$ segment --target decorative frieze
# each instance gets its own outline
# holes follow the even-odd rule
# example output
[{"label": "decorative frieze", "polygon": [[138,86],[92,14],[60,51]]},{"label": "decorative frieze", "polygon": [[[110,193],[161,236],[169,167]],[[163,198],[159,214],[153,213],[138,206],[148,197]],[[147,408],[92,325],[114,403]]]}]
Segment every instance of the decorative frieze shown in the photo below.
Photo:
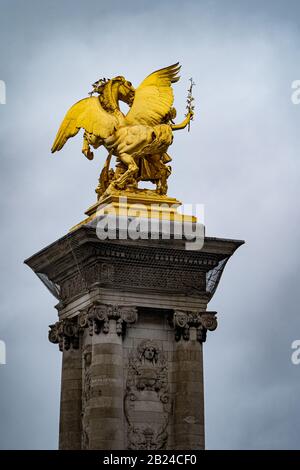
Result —
[{"label": "decorative frieze", "polygon": [[125,288],[152,289],[164,291],[179,291],[188,295],[199,295],[204,293],[206,288],[206,273],[214,269],[219,263],[219,256],[212,253],[208,255],[203,252],[172,249],[155,246],[118,245],[105,242],[97,246],[93,245],[73,251],[73,261],[76,261],[72,269],[67,269],[68,275],[56,281],[60,289],[59,293],[60,299],[64,305],[96,285],[117,289],[121,286]]},{"label": "decorative frieze", "polygon": [[67,301],[72,298],[81,293],[87,289],[87,287],[91,287],[94,283],[104,284],[113,282],[114,276],[114,268],[112,264],[102,263],[95,263],[90,266],[85,267],[81,272],[77,272],[70,278],[62,282],[60,295],[63,301]]},{"label": "decorative frieze", "polygon": [[103,263],[96,264],[88,268],[84,269],[80,273],[76,272],[73,276],[61,282],[60,298],[64,304],[69,302],[86,291],[94,286],[108,286],[112,288],[122,288],[153,289],[164,291],[180,291],[187,294],[194,295],[200,292],[204,293],[206,286],[205,273],[197,270],[191,265],[187,263],[180,269],[175,269],[172,267],[156,265],[156,264],[146,266],[137,264],[133,266],[131,263],[127,263],[122,260],[122,265],[111,263],[110,265]]},{"label": "decorative frieze", "polygon": [[175,340],[178,341],[182,338],[187,341],[190,339],[190,328],[192,327],[196,328],[197,340],[202,343],[206,341],[207,330],[212,331],[216,329],[217,325],[216,312],[193,312],[189,311],[175,310],[173,318],[173,325],[175,329]]}]

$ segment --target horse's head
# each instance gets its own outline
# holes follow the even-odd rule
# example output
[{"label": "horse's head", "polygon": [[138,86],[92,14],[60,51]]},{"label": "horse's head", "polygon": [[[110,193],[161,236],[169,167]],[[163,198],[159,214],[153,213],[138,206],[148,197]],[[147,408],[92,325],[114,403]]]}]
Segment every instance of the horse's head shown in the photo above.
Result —
[{"label": "horse's head", "polygon": [[122,76],[118,76],[112,79],[112,83],[116,83],[119,85],[118,90],[118,99],[124,102],[130,106],[132,105],[134,99],[135,91],[135,90],[130,81],[128,81]]},{"label": "horse's head", "polygon": [[113,111],[118,106],[117,103],[120,100],[126,103],[131,106],[134,100],[135,90],[131,83],[122,76],[118,76],[111,79],[102,78],[97,81],[93,84],[93,91],[89,94],[97,93],[101,96],[102,104],[104,105],[105,109]]}]

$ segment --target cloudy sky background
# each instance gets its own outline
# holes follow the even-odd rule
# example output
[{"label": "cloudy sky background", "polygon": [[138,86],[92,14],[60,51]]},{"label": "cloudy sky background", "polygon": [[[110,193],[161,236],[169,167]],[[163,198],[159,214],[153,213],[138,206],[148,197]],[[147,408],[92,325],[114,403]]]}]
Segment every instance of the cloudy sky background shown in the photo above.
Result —
[{"label": "cloudy sky background", "polygon": [[60,153],[51,157],[50,148],[61,119],[70,105],[85,96],[96,79],[122,74],[136,86],[151,71],[178,61],[182,63],[181,81],[174,86],[179,122],[184,112],[188,79],[192,74],[195,81],[196,117],[190,133],[177,133],[170,153],[173,158],[173,174],[169,181],[169,194],[187,203],[204,203],[207,235],[247,240],[228,264],[210,309],[219,311],[219,329],[208,335],[205,351],[206,443],[208,449],[299,449],[300,422],[299,417],[300,367],[291,364],[291,342],[300,338],[299,289],[299,234],[300,107],[291,103],[291,82],[300,78],[300,5],[298,1],[166,1],[36,1],[0,0],[0,79],[7,83],[7,105],[0,105],[1,270],[0,275],[0,338],[7,344],[7,366],[0,365],[0,449],[57,449],[60,381],[60,352],[47,339],[48,325],[56,319],[55,300],[29,269],[22,264],[23,260],[63,235],[82,218],[84,210],[95,200],[94,190],[106,151],[100,149],[94,161],[89,163],[81,154],[81,137],[73,138]]}]

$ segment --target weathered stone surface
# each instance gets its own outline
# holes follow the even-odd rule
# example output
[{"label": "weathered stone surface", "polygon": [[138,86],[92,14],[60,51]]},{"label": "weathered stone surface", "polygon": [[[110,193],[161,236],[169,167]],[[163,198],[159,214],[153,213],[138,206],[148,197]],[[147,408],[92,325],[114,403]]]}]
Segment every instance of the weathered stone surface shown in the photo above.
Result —
[{"label": "weathered stone surface", "polygon": [[69,450],[81,448],[81,439],[82,427],[81,423],[82,401],[82,359],[80,350],[65,350],[63,354],[62,373],[60,423],[59,448],[62,449],[69,449]]}]

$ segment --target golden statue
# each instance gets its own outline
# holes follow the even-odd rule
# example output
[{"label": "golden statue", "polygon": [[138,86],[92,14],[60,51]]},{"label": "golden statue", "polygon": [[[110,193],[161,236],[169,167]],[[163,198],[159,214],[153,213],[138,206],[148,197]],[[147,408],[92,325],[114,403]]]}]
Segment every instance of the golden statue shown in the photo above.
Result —
[{"label": "golden statue", "polygon": [[[167,151],[173,140],[173,131],[185,128],[193,118],[193,110],[191,92],[191,87],[188,100],[187,113],[183,123],[175,125],[173,120],[176,116],[176,110],[172,107],[174,99],[173,92],[171,85],[179,80],[180,65],[177,63],[168,67],[155,71],[143,80],[136,90],[123,76],[118,76],[112,79],[101,79],[93,84],[93,90],[88,97],[74,104],[67,113],[59,129],[51,150],[53,153],[60,150],[69,138],[75,136],[82,127],[84,129],[82,153],[91,161],[94,155],[89,146],[96,149],[102,145],[107,149],[109,153],[99,179],[99,183],[96,192],[99,200],[124,190],[137,191],[139,181],[150,181],[156,184],[156,192],[160,195],[167,195],[167,179],[171,172],[171,167],[167,164],[172,160]],[[130,108],[125,117],[119,107],[119,100],[128,104]],[[110,168],[111,156],[116,156],[116,170]]]}]

